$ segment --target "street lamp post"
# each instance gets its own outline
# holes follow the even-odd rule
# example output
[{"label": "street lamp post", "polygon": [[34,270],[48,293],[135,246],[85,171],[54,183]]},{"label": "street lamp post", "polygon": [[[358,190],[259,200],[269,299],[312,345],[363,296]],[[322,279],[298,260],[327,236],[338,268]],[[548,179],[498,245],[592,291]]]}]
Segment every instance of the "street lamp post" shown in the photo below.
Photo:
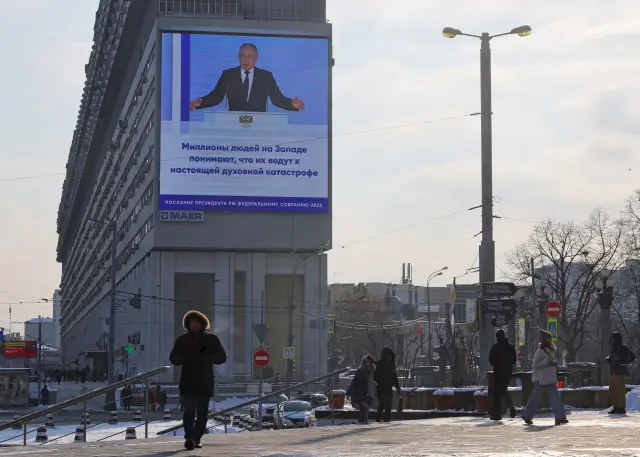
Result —
[{"label": "street lamp post", "polygon": [[[297,269],[309,258],[323,253],[331,242],[328,241],[320,245],[313,247],[313,252],[301,255],[297,260],[293,268],[290,283],[290,297],[288,313],[289,318],[288,333],[288,347],[294,347],[294,331],[293,327],[294,303],[294,279]],[[287,386],[289,386],[293,378],[294,364],[294,359],[287,359]],[[321,350],[319,346],[317,350]]]},{"label": "street lamp post", "polygon": [[615,282],[609,270],[603,269],[598,276],[595,285],[598,295],[598,303],[601,309],[600,326],[600,331],[601,335],[599,360],[601,385],[605,386],[609,385],[609,372],[606,368],[606,360],[609,350],[609,339],[612,328],[610,311],[613,301],[613,290]]},{"label": "street lamp post", "polygon": [[546,304],[548,300],[549,296],[546,291],[548,286],[546,280],[539,279],[536,283],[534,294],[534,302],[537,298],[538,324],[538,328],[545,330],[547,330],[548,325],[546,311]]},{"label": "street lamp post", "polygon": [[[480,248],[480,264],[481,303],[483,299],[482,292],[482,283],[495,281],[495,243],[493,239],[493,209],[492,180],[492,117],[491,94],[491,59],[490,40],[497,37],[509,35],[527,36],[531,34],[532,29],[527,24],[513,29],[509,32],[493,35],[486,33],[479,35],[468,34],[450,27],[445,27],[442,32],[443,36],[447,38],[454,38],[458,36],[467,36],[481,39],[480,60],[481,88],[481,170],[482,204],[482,238]],[[484,315],[481,321],[480,344],[480,364],[481,372],[485,373],[488,368],[488,354],[493,341],[493,333],[490,321]]]},{"label": "street lamp post", "polygon": [[[446,266],[432,273],[428,276],[426,286],[427,298],[428,338],[429,338],[428,349],[429,352],[428,357],[429,363],[432,364],[432,357],[433,353],[432,346],[432,322],[431,318],[430,297],[430,282],[435,278],[442,275],[444,271],[448,269],[448,266]],[[424,346],[421,342],[421,349],[424,354]]]}]

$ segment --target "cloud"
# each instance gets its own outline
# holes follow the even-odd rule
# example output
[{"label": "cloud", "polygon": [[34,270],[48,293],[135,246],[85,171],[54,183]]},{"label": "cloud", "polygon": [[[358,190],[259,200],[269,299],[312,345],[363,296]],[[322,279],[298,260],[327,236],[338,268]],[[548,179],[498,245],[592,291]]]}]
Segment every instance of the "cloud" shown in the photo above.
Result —
[{"label": "cloud", "polygon": [[[551,3],[540,9],[523,2],[404,2],[402,8],[383,8],[383,2],[330,2],[329,15],[334,26],[336,57],[334,96],[336,130],[348,131],[479,111],[478,41],[462,37],[446,41],[439,33],[446,24],[471,32],[500,32],[521,24],[530,24],[535,32],[528,38],[506,37],[493,41],[493,179],[496,214],[533,221],[552,218],[581,220],[597,205],[616,212],[637,183],[637,174],[628,170],[638,163],[637,145],[640,114],[640,81],[636,78],[640,65],[633,51],[640,44],[637,30],[640,8],[621,1],[609,2],[605,12],[596,1]],[[364,216],[373,228],[382,231],[480,203],[480,119],[473,117],[338,139],[334,143],[334,207],[356,219]],[[345,270],[353,270],[353,277],[365,281],[375,278],[397,278],[398,263],[431,257],[479,231],[479,215],[394,234],[363,243],[355,254],[333,253],[331,268],[337,268],[343,281]],[[525,239],[532,224],[505,219],[496,221],[498,259],[511,246]],[[478,243],[472,242],[445,256],[461,270],[476,257]],[[362,229],[337,220],[335,233],[355,238]]]}]

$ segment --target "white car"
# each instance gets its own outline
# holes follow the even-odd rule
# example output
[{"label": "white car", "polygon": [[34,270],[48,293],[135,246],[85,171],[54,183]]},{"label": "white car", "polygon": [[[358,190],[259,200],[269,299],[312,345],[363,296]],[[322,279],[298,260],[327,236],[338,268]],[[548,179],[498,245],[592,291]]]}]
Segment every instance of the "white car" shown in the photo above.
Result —
[{"label": "white car", "polygon": [[279,429],[286,428],[304,428],[317,425],[315,411],[311,404],[305,401],[294,401],[296,400],[286,402],[280,405],[280,408],[274,411],[274,426]]}]

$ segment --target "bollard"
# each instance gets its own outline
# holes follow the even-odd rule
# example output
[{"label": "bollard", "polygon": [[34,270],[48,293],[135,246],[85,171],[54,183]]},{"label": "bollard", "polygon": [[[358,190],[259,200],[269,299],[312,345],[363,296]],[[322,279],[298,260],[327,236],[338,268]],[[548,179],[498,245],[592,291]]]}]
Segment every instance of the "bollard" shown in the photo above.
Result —
[{"label": "bollard", "polygon": [[[17,430],[22,430],[22,424],[18,423],[18,424],[13,425],[12,429]],[[13,418],[14,421],[20,418],[20,415],[16,414]]]},{"label": "bollard", "polygon": [[46,426],[42,426],[37,429],[36,442],[44,442],[48,441],[47,430]]},{"label": "bollard", "polygon": [[91,418],[89,413],[83,413],[81,416],[81,424],[84,425],[90,425],[91,423]]},{"label": "bollard", "polygon": [[45,422],[45,426],[48,427],[55,427],[53,415],[52,414],[48,414]]},{"label": "bollard", "polygon": [[74,440],[74,442],[85,442],[85,433],[84,428],[80,427],[77,427],[76,430]]},{"label": "bollard", "polygon": [[134,413],[133,417],[133,421],[136,422],[140,422],[142,421],[142,417],[141,412],[140,410],[136,410]]},{"label": "bollard", "polygon": [[167,409],[163,414],[162,420],[165,421],[171,421],[172,419],[171,413],[170,410]]},{"label": "bollard", "polygon": [[132,427],[128,427],[126,430],[125,440],[137,439],[136,438],[136,429]]},{"label": "bollard", "polygon": [[108,423],[112,425],[114,424],[118,424],[118,414],[116,411],[112,411],[110,414],[110,418],[108,422]]}]

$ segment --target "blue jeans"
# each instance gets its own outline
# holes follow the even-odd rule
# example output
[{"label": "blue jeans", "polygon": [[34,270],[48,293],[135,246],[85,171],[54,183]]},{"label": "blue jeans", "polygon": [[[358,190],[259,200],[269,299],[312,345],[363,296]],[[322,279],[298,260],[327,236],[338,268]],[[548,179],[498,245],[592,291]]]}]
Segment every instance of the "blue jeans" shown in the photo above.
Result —
[{"label": "blue jeans", "polygon": [[183,423],[185,439],[191,440],[197,443],[199,443],[205,431],[208,420],[208,416],[209,396],[197,396],[183,395],[182,402],[184,408],[183,413]]},{"label": "blue jeans", "polygon": [[540,400],[541,394],[546,391],[548,395],[549,401],[556,420],[566,420],[566,415],[565,410],[556,384],[545,385],[541,385],[536,381],[533,385],[533,390],[526,406],[523,416],[524,419],[532,419],[537,411]]}]

